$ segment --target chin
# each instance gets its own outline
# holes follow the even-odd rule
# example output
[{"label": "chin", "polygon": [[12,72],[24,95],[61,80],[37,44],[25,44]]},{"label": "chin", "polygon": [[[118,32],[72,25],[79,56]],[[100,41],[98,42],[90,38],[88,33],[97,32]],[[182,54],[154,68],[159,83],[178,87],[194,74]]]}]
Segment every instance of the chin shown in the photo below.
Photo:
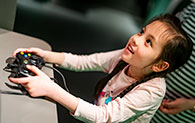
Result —
[{"label": "chin", "polygon": [[128,63],[128,57],[126,55],[122,54],[121,57],[121,59],[127,63]]}]

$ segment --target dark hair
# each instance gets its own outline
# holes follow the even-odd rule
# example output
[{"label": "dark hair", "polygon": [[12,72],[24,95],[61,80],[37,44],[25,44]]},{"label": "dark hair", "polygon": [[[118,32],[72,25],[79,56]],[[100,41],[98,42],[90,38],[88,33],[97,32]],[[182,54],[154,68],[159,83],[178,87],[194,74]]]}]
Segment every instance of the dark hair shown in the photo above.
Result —
[{"label": "dark hair", "polygon": [[[125,89],[122,93],[121,93],[116,97],[122,97],[127,93],[133,88],[137,85],[144,82],[156,77],[165,77],[167,73],[169,73],[177,69],[185,63],[189,58],[191,54],[193,46],[193,44],[191,40],[186,33],[182,28],[180,22],[178,18],[174,16],[169,14],[164,14],[166,15],[161,15],[152,19],[148,24],[149,24],[155,21],[159,21],[166,25],[167,26],[167,30],[165,31],[163,37],[160,39],[167,40],[167,43],[163,47],[162,51],[159,56],[155,61],[154,63],[155,63],[161,60],[168,62],[170,64],[169,68],[163,71],[159,72],[154,72],[146,76],[140,80],[139,80],[134,84]],[[128,64],[121,60],[116,66],[110,74],[100,80],[97,84],[95,88],[94,98],[97,100],[100,93],[110,79],[126,66]]]}]

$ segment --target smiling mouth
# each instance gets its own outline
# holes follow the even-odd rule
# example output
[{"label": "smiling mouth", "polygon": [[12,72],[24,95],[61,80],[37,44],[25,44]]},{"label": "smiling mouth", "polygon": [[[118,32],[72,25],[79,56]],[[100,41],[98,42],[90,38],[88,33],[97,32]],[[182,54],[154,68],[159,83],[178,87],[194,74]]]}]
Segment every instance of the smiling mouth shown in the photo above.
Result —
[{"label": "smiling mouth", "polygon": [[134,52],[130,44],[128,47],[127,47],[129,51],[133,54],[134,54]]}]

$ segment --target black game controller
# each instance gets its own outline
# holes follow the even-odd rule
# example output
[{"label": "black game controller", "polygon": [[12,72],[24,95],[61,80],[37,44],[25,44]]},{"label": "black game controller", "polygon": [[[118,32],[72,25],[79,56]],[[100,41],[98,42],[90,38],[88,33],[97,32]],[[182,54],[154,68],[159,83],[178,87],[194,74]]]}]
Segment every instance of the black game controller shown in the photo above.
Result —
[{"label": "black game controller", "polygon": [[[8,76],[10,77],[17,78],[24,77],[33,76],[36,74],[26,68],[26,65],[33,65],[39,68],[40,70],[45,64],[45,63],[42,57],[39,56],[32,53],[26,52],[20,52],[18,53],[17,53],[15,58],[13,57],[9,57],[6,61],[7,65],[4,69],[5,71],[10,72],[12,73]],[[5,83],[9,88],[21,90],[23,94],[24,95],[26,95],[30,96],[23,86],[19,84],[16,85],[18,86],[14,86],[7,83]]]}]

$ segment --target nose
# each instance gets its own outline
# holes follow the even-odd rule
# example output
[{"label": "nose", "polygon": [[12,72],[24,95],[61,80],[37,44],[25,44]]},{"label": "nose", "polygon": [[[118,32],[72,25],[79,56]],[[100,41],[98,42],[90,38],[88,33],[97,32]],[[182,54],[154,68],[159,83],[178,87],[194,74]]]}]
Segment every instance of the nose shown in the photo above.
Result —
[{"label": "nose", "polygon": [[139,39],[135,36],[133,36],[132,40],[132,44],[133,46],[137,46],[139,42],[138,41]]}]

